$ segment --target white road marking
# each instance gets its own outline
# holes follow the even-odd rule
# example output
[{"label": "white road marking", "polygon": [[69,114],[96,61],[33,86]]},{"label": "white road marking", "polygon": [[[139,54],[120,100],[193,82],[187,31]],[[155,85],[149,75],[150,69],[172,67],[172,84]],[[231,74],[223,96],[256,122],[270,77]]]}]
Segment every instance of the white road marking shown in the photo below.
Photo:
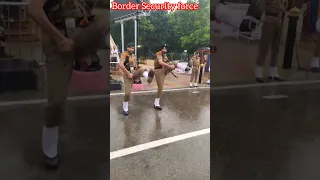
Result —
[{"label": "white road marking", "polygon": [[125,156],[139,152],[157,147],[168,144],[183,140],[198,136],[208,134],[210,134],[210,128],[206,128],[208,129],[205,129],[188,133],[171,137],[155,141],[150,142],[127,148],[111,152],[110,155],[110,160]]},{"label": "white road marking", "polygon": [[286,95],[272,95],[268,96],[263,96],[263,98],[268,99],[277,99],[288,98],[288,96]]},{"label": "white road marking", "polygon": [[[162,90],[165,92],[181,91],[193,89],[209,89],[212,91],[223,90],[238,89],[254,87],[260,87],[277,86],[292,85],[315,84],[320,83],[320,80],[309,80],[307,81],[293,81],[274,83],[255,83],[251,84],[235,85],[220,86],[214,87],[206,87],[188,88],[184,88],[168,89]],[[42,104],[47,102],[47,99],[35,99],[33,100],[9,101],[5,101],[1,102],[0,100],[0,107],[3,106],[25,105],[27,105]],[[124,93],[111,93],[110,95],[106,94],[95,95],[79,96],[68,97],[67,99],[68,101],[81,100],[89,100],[107,98],[111,96],[115,96],[124,95]],[[158,91],[156,90],[151,90],[147,91],[142,91],[132,92],[132,94],[140,94],[155,93]]]},{"label": "white road marking", "polygon": [[255,83],[249,84],[235,85],[219,86],[215,87],[211,87],[210,90],[221,90],[238,89],[244,88],[257,87],[262,87],[277,86],[294,85],[298,85],[315,84],[320,83],[320,80],[308,80],[304,81],[289,81],[281,82],[263,83]]},{"label": "white road marking", "polygon": [[[167,92],[180,91],[188,90],[197,89],[210,89],[210,87],[208,86],[204,87],[199,87],[189,88],[191,87],[183,88],[176,88],[168,89],[164,89],[163,92]],[[151,93],[155,93],[158,91],[156,90],[148,90],[146,91],[138,91],[130,93],[132,94],[140,94]],[[114,96],[123,95],[125,94],[122,92],[120,93],[111,93],[110,96]]]}]

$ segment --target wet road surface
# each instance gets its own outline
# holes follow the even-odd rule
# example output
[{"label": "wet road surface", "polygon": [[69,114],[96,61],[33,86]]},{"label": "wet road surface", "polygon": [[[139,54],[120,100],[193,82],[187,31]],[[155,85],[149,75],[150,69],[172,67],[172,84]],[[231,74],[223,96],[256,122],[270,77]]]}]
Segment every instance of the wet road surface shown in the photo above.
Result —
[{"label": "wet road surface", "polygon": [[[217,85],[243,84],[250,83],[256,83],[254,73],[255,63],[257,56],[258,51],[259,41],[252,41],[249,43],[243,38],[236,39],[230,37],[222,38],[213,36],[212,42],[216,45],[218,49],[217,53],[211,56],[212,62],[211,71],[212,75],[211,82]],[[314,73],[303,71],[297,70],[298,67],[295,59],[292,63],[292,68],[284,70],[282,67],[283,62],[284,50],[285,52],[284,44],[281,44],[278,55],[278,72],[280,76],[286,80],[290,81],[297,80],[307,80],[318,79],[320,78],[319,73]],[[303,39],[299,43],[298,57],[296,58],[299,62],[302,68],[306,68],[309,69],[311,61],[315,47],[315,41],[307,41]],[[268,55],[264,67],[264,77],[267,77],[269,72],[269,65],[270,59]],[[215,24],[211,23],[211,28],[212,30]],[[229,51],[232,50],[232,53]]]},{"label": "wet road surface", "polygon": [[[320,101],[320,85],[296,85],[294,86],[270,87],[227,90],[219,91],[212,91],[212,97],[211,106],[213,118],[211,122],[211,156],[212,158],[211,167],[213,171],[211,175],[211,179],[228,180],[308,180],[320,179],[320,174],[318,168],[320,164],[319,151],[320,153],[320,113],[319,109]],[[278,99],[266,99],[262,97],[271,95],[284,95],[289,97]]]},{"label": "wet road surface", "polygon": [[[197,90],[193,90],[188,90],[169,92],[164,92],[161,101],[163,107],[163,111],[155,111],[153,108],[155,93],[145,93],[132,95],[131,103],[129,106],[129,116],[125,117],[122,113],[122,95],[110,97],[110,124],[111,128],[110,151],[112,152],[163,139],[208,128],[210,127],[210,93],[209,89],[201,89]],[[133,180],[148,180],[152,179],[157,180],[163,179],[170,180],[184,179],[185,180],[210,180],[210,134],[203,135],[194,137],[138,152],[125,156],[116,158],[110,160],[110,180],[117,180],[129,179]],[[192,93],[198,91],[200,93]]]},{"label": "wet road surface", "polygon": [[[163,111],[156,113],[152,108],[155,93],[137,94],[133,95],[130,110],[131,114],[127,117],[122,116],[122,96],[111,96],[110,117],[104,116],[109,108],[107,99],[100,99],[80,101],[69,101],[67,111],[67,122],[62,131],[62,151],[63,163],[59,172],[48,172],[43,167],[40,145],[41,139],[41,127],[44,109],[43,104],[0,107],[1,120],[0,125],[0,169],[1,179],[46,180],[56,179],[67,180],[106,179],[109,160],[108,153],[142,144],[208,128],[210,124],[209,119],[211,106],[211,152],[209,156],[209,134],[198,136],[114,159],[110,161],[111,180],[132,179],[209,179],[209,166],[212,168],[211,178],[221,180],[310,180],[319,179],[320,175],[318,168],[320,164],[319,152],[320,148],[320,113],[319,109],[320,97],[320,85],[297,85],[273,87],[261,87],[211,91],[211,105],[209,106],[209,93],[205,90],[200,90],[199,94],[192,93],[193,90],[165,92],[162,99]],[[110,143],[110,150],[107,141],[109,117],[111,126]],[[262,96],[285,95],[280,99],[266,99]],[[210,166],[209,161],[210,155],[212,159]]]},{"label": "wet road surface", "polygon": [[68,102],[65,125],[61,129],[61,165],[58,171],[49,171],[44,168],[41,146],[42,127],[43,121],[45,104],[13,106],[0,106],[0,112],[1,117],[0,120],[0,179],[7,180],[86,180],[91,179],[104,180],[108,179],[109,170],[109,145],[107,137],[109,137],[109,99],[101,99],[99,100],[71,101]]}]

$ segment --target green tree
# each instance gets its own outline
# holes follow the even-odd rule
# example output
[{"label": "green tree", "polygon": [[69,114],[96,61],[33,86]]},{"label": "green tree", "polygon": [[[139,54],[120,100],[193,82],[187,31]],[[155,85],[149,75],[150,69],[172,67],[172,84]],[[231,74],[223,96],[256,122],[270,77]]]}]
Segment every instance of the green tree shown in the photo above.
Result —
[{"label": "green tree", "polygon": [[[126,47],[126,44],[130,42],[134,42],[134,21],[132,20],[133,21],[128,21],[124,22],[124,44]],[[110,25],[110,32],[115,42],[119,47],[120,50],[121,48],[121,24],[119,23],[115,23],[115,22],[111,20]]]},{"label": "green tree", "polygon": [[154,26],[155,25],[151,24],[150,20],[145,17],[141,17],[140,21],[139,36],[139,40],[138,42],[141,47],[141,48],[138,49],[139,53],[138,55],[141,57],[141,56],[145,56],[146,59],[146,57],[150,48],[150,35],[154,33]]},{"label": "green tree", "polygon": [[[188,3],[199,2],[200,9],[196,11],[177,11],[168,13],[168,11],[152,11],[150,16],[146,17],[141,17],[140,23],[139,40],[139,45],[143,46],[139,50],[139,57],[148,55],[148,50],[154,52],[158,51],[161,45],[165,43],[169,45],[169,52],[182,53],[185,48],[190,53],[201,47],[209,47],[210,43],[210,0],[205,0],[197,1],[193,0],[189,0]],[[124,38],[125,44],[129,42],[134,42],[134,20],[125,22],[124,27]],[[120,24],[111,23],[111,28],[110,30],[116,44],[121,45],[121,31]]]},{"label": "green tree", "polygon": [[[180,37],[180,43],[181,47],[188,50],[188,52],[192,52],[201,47],[210,45],[210,0],[200,0],[199,3],[199,10],[195,11],[177,11],[171,14],[170,15],[170,24],[176,34],[176,35]],[[189,0],[188,3],[195,3],[196,1]]]}]

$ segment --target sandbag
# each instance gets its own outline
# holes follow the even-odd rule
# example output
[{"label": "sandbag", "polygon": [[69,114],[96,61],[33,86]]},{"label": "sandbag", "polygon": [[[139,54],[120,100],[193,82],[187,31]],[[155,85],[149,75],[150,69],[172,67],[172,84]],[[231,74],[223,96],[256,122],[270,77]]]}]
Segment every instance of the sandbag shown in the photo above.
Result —
[{"label": "sandbag", "polygon": [[[259,20],[261,19],[263,13],[260,7],[254,4],[251,4],[249,7],[246,15],[248,16],[256,19]],[[250,20],[246,19],[244,20],[243,20],[240,26],[240,31],[245,32],[250,32],[255,29],[258,24]]]},{"label": "sandbag", "polygon": [[220,21],[233,27],[240,27],[241,23],[242,23],[243,19],[242,17],[246,15],[249,7],[240,8],[236,8],[230,5],[226,5],[221,3],[219,3],[216,8],[215,11],[215,16],[216,20]]}]

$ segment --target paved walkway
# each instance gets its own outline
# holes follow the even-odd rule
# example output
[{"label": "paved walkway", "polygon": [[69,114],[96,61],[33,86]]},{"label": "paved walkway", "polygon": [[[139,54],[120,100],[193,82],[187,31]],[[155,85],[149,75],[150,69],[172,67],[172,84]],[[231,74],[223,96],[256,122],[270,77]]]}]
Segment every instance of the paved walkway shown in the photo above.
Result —
[{"label": "paved walkway", "polygon": [[211,179],[232,180],[309,180],[319,179],[319,172],[318,168],[320,164],[319,151],[320,145],[319,100],[319,84],[301,85],[261,87],[215,91],[211,95],[211,113],[214,114],[214,121],[211,121],[211,155],[213,159],[211,162],[211,167],[213,171],[211,174]]},{"label": "paved walkway", "polygon": [[[218,53],[212,56],[212,64],[211,69],[212,77],[211,82],[216,85],[227,84],[236,84],[251,83],[255,82],[254,74],[255,62],[258,50],[258,41],[253,41],[248,43],[248,41],[244,39],[226,38],[213,37],[212,43],[218,47]],[[319,79],[320,77],[319,75],[297,70],[297,64],[294,58],[292,64],[292,69],[288,70],[282,70],[282,64],[284,53],[284,46],[282,43],[278,57],[279,74],[287,80],[300,80]],[[301,66],[305,68],[309,68],[309,66],[314,48],[315,48],[315,37],[309,38],[304,38],[300,44],[298,50],[298,59]],[[270,59],[267,59],[265,66],[265,71],[266,77],[268,72],[268,64]]]}]

